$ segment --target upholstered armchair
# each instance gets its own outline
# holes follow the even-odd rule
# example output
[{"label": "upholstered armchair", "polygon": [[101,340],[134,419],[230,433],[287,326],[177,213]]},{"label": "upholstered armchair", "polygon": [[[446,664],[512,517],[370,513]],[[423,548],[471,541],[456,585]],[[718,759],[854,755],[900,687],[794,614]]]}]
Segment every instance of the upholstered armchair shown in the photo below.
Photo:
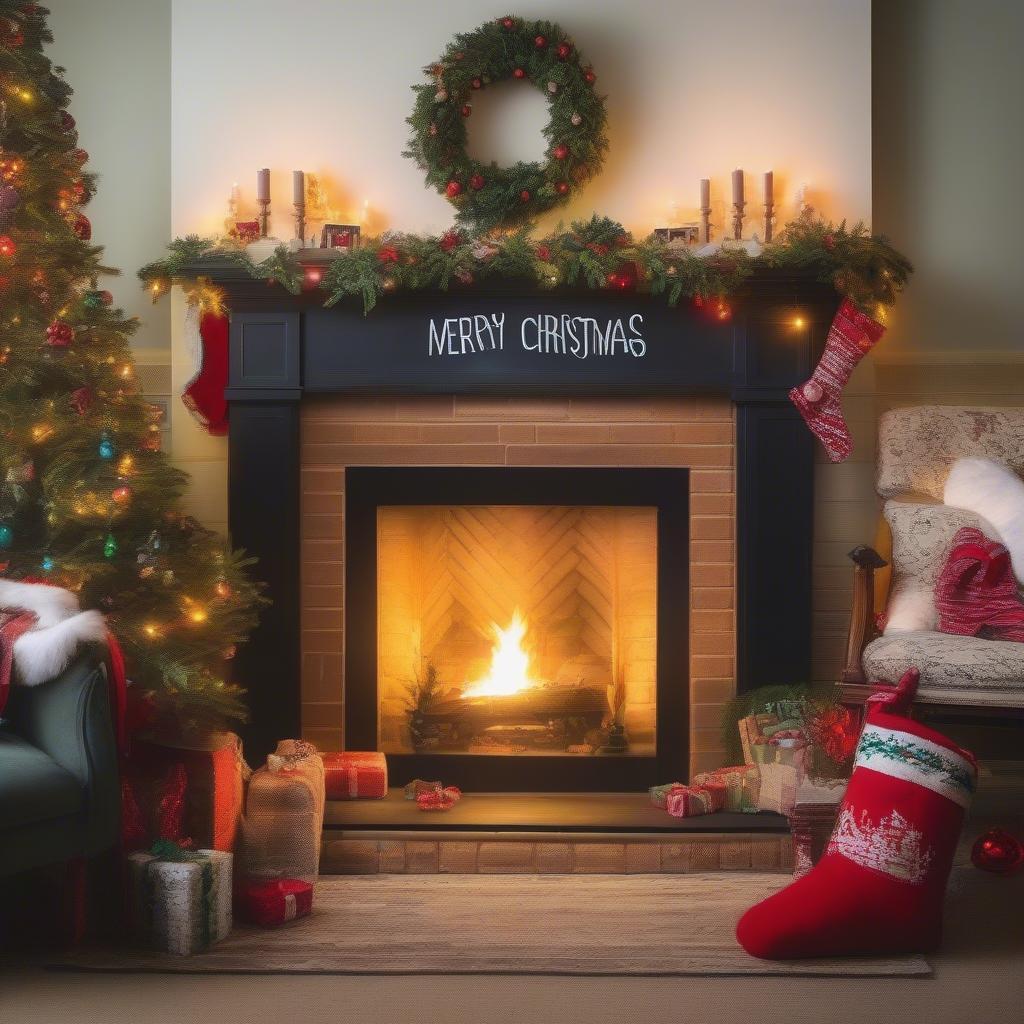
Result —
[{"label": "upholstered armchair", "polygon": [[870,680],[894,683],[913,665],[922,672],[917,702],[927,717],[932,710],[970,717],[984,716],[1002,723],[1024,723],[1024,643],[939,633],[934,599],[935,581],[952,546],[952,537],[962,526],[974,526],[993,536],[994,530],[970,510],[943,505],[944,487],[952,465],[960,457],[975,456],[998,461],[1024,474],[1024,409],[921,406],[892,410],[881,416],[876,490],[885,503],[875,547],[859,547],[850,554],[855,564],[854,599],[846,662],[841,681],[844,698],[851,703],[861,702],[871,693]]}]

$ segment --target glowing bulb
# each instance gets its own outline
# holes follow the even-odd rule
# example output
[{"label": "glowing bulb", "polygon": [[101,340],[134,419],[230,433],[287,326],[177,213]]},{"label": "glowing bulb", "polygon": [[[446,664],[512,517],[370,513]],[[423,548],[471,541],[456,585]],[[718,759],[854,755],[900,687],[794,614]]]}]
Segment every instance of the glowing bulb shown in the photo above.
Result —
[{"label": "glowing bulb", "polygon": [[159,281],[153,281],[150,286],[151,294],[155,295],[159,295],[162,291],[162,287]]},{"label": "glowing bulb", "polygon": [[797,330],[801,330],[805,325],[805,321],[803,317],[799,315],[792,318],[791,324],[793,328]]},{"label": "glowing bulb", "polygon": [[188,615],[189,621],[194,624],[200,625],[204,623],[208,620],[208,614],[206,610],[200,607],[195,607],[189,610]]},{"label": "glowing bulb", "polygon": [[143,632],[146,637],[150,639],[156,639],[160,634],[159,627],[153,623],[146,623],[143,627]]},{"label": "glowing bulb", "polygon": [[24,102],[31,102],[35,95],[29,90],[24,88],[17,91],[17,96]]},{"label": "glowing bulb", "polygon": [[134,459],[131,454],[125,454],[119,461],[117,467],[118,476],[125,477],[131,475],[135,468]]},{"label": "glowing bulb", "polygon": [[37,443],[41,442],[50,436],[53,432],[53,427],[49,424],[38,424],[32,427],[31,434],[32,440]]},{"label": "glowing bulb", "polygon": [[230,585],[224,580],[219,580],[215,586],[215,591],[218,597],[222,599],[226,599],[231,596],[232,591]]}]

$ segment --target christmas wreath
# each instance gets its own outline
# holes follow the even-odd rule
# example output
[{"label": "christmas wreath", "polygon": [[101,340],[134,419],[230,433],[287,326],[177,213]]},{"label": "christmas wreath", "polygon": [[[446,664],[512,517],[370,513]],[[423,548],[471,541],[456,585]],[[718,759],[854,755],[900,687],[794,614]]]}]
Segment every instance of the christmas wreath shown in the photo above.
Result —
[{"label": "christmas wreath", "polygon": [[[458,223],[483,231],[521,224],[562,203],[599,171],[607,145],[605,103],[594,91],[596,76],[559,25],[507,16],[455,37],[440,60],[424,69],[431,81],[413,88],[418,95],[412,115],[407,119],[413,130],[406,156],[413,158],[426,173],[426,183],[448,197],[456,207]],[[549,98],[551,117],[543,132],[549,144],[546,162],[519,162],[507,168],[474,160],[466,153],[466,120],[472,115],[474,93],[506,78],[533,84]]]}]

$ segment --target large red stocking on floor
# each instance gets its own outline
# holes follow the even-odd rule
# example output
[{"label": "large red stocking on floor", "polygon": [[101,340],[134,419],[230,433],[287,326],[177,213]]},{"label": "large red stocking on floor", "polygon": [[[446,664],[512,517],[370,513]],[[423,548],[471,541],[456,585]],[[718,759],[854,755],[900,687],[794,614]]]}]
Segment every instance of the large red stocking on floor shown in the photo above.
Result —
[{"label": "large red stocking on floor", "polygon": [[751,954],[768,960],[855,954],[892,954],[931,951],[940,944],[944,893],[965,812],[976,783],[975,758],[939,733],[906,717],[919,674],[911,669],[896,688],[872,699],[851,777],[832,838],[821,861],[804,877],[746,912],[737,926],[737,940]]}]

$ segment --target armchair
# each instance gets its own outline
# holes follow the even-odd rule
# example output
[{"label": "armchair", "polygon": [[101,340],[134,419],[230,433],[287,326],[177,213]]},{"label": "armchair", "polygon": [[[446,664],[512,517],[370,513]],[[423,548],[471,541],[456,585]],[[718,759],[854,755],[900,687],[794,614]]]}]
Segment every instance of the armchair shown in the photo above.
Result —
[{"label": "armchair", "polygon": [[120,790],[115,739],[112,726],[105,667],[93,656],[82,655],[54,679],[34,687],[13,686],[0,729],[0,878],[39,866],[93,856],[115,846],[120,817]]}]

